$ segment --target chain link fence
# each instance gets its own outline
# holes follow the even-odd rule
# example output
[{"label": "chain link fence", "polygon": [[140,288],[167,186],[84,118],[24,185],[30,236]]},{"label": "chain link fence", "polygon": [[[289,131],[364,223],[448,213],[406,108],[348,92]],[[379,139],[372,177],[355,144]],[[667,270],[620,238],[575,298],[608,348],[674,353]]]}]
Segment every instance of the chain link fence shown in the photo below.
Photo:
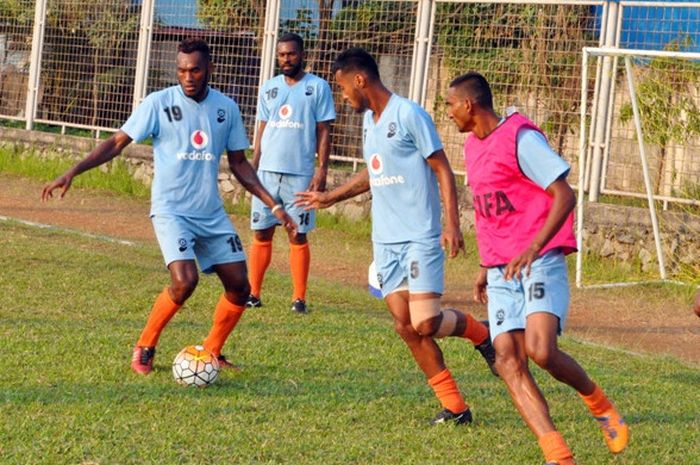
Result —
[{"label": "chain link fence", "polygon": [[[253,134],[257,92],[261,82],[275,74],[274,44],[279,34],[290,31],[304,35],[307,45],[307,70],[333,82],[330,69],[336,54],[350,46],[363,46],[377,58],[383,80],[394,91],[422,103],[434,117],[455,173],[463,174],[461,135],[446,118],[443,100],[449,81],[466,70],[479,70],[493,83],[497,111],[519,110],[545,129],[553,146],[573,165],[572,180],[577,178],[582,48],[599,46],[663,50],[670,48],[700,52],[700,5],[696,2],[662,2],[611,0],[460,0],[245,0],[226,2],[215,0],[107,0],[89,3],[72,0],[0,0],[0,123],[36,129],[48,125],[62,129],[74,127],[100,132],[116,130],[148,92],[177,83],[174,64],[177,43],[186,36],[200,36],[211,42],[216,68],[212,84],[238,101],[251,138]],[[637,166],[631,123],[612,119],[613,107],[620,106],[615,59],[608,57],[591,62],[587,115],[592,121],[586,182],[594,200],[607,190],[633,193]],[[333,160],[362,164],[360,137],[361,118],[345,106],[334,84],[338,116],[334,127]],[[673,199],[678,177],[657,162],[659,192]],[[700,156],[696,139],[684,144],[683,170],[697,173]],[[686,94],[697,96],[699,79],[690,77]]]}]

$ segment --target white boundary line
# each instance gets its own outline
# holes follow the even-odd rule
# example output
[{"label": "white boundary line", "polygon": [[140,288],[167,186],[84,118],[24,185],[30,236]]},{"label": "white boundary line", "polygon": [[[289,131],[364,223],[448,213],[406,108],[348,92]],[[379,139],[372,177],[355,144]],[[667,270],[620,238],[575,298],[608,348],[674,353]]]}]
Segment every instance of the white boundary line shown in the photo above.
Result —
[{"label": "white boundary line", "polygon": [[73,229],[59,227],[51,225],[34,222],[0,215],[0,221],[9,222],[15,222],[24,225],[42,229],[46,229],[75,234],[79,236],[123,245],[132,246],[138,245],[135,242],[102,235],[97,235]]}]

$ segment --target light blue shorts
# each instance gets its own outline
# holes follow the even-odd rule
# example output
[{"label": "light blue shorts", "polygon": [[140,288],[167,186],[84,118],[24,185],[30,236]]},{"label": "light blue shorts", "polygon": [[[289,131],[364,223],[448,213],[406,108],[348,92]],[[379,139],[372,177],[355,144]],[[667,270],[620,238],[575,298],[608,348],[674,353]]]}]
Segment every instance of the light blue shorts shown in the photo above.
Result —
[{"label": "light blue shorts", "polygon": [[508,331],[525,329],[527,316],[539,312],[545,312],[553,314],[559,318],[559,334],[563,329],[567,318],[570,298],[570,292],[565,255],[558,250],[552,250],[536,260],[532,263],[530,276],[525,276],[524,271],[521,279],[514,278],[509,281],[503,279],[505,266],[489,268],[487,277],[488,313],[492,342],[500,334]]},{"label": "light blue shorts", "polygon": [[394,291],[407,284],[407,290],[411,293],[433,293],[442,294],[444,290],[444,253],[439,242],[439,237],[422,241],[416,241],[393,244],[374,243],[374,259],[377,275],[381,288],[382,296],[385,297]]},{"label": "light blue shorts", "polygon": [[153,225],[166,265],[178,260],[197,260],[203,273],[212,273],[213,265],[246,261],[243,246],[239,237],[227,214],[223,212],[207,218],[196,218],[165,214],[156,214],[151,216]]},{"label": "light blue shorts", "polygon": [[[262,184],[277,202],[283,205],[287,212],[297,224],[299,233],[307,233],[315,228],[315,210],[305,211],[303,206],[294,205],[296,192],[306,191],[313,176],[296,175],[259,170],[257,174]],[[253,195],[251,213],[251,230],[262,230],[281,224],[269,208],[257,197]]]}]

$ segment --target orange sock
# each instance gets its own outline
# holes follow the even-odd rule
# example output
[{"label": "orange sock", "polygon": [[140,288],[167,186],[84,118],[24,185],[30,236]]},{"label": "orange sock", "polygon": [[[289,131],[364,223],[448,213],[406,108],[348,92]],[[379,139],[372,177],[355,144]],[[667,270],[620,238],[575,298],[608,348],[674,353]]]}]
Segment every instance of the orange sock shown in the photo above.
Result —
[{"label": "orange sock", "polygon": [[251,294],[259,298],[261,295],[261,289],[265,273],[271,261],[272,253],[272,241],[260,241],[254,238],[252,242],[248,263],[249,269],[249,279],[251,287]]},{"label": "orange sock", "polygon": [[226,340],[237,324],[245,310],[245,306],[241,305],[236,305],[227,300],[224,294],[219,300],[215,309],[213,320],[213,324],[209,334],[203,343],[204,347],[214,355],[217,356],[221,355],[221,350]]},{"label": "orange sock", "polygon": [[448,369],[445,369],[428,380],[429,385],[431,386],[443,407],[449,410],[453,413],[460,413],[468,408],[458,388],[456,383]]},{"label": "orange sock", "polygon": [[170,320],[181,307],[181,305],[175,303],[171,298],[167,286],[158,296],[155,301],[148,319],[139,339],[137,345],[143,347],[155,347],[162,331]]},{"label": "orange sock", "polygon": [[476,320],[469,314],[465,314],[466,318],[466,325],[465,330],[462,337],[469,339],[474,345],[478,345],[485,341],[489,336],[488,328],[482,323]]},{"label": "orange sock", "polygon": [[292,300],[300,299],[305,301],[310,264],[310,250],[308,242],[300,245],[290,244],[290,253],[289,257],[291,274],[293,283],[293,295]]},{"label": "orange sock", "polygon": [[595,416],[600,416],[612,407],[611,403],[602,390],[597,384],[592,393],[588,395],[579,394],[591,412]]},{"label": "orange sock", "polygon": [[558,431],[551,431],[539,437],[538,442],[544,454],[546,462],[556,461],[562,464],[567,463],[573,463],[573,454]]}]

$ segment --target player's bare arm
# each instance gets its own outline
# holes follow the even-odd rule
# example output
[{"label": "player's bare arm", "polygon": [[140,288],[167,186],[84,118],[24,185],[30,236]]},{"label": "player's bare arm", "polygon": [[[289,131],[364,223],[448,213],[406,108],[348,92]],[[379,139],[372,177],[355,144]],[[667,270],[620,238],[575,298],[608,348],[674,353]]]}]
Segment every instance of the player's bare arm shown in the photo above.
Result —
[{"label": "player's bare arm", "polygon": [[456,185],[454,175],[446,156],[443,150],[438,150],[431,155],[427,160],[431,168],[436,175],[438,182],[445,213],[445,225],[442,233],[441,242],[443,246],[447,251],[450,258],[454,258],[460,250],[465,251],[464,239],[460,227],[459,222],[458,203]]},{"label": "player's bare arm", "polygon": [[474,283],[473,292],[473,299],[475,302],[484,303],[484,304],[488,302],[487,291],[487,275],[488,271],[487,268],[481,267],[477,276]]},{"label": "player's bare arm", "polygon": [[266,126],[266,121],[259,121],[258,128],[255,137],[253,149],[253,158],[251,162],[253,168],[257,171],[262,153],[261,150],[261,141],[264,130]]},{"label": "player's bare arm", "polygon": [[239,182],[247,191],[261,199],[272,211],[275,216],[287,231],[292,231],[296,234],[297,225],[285,210],[278,205],[274,199],[261,183],[253,167],[245,156],[244,151],[240,150],[238,151],[228,151],[227,154],[228,161],[231,171]]},{"label": "player's bare arm", "polygon": [[297,199],[296,204],[304,206],[305,210],[326,208],[336,203],[356,196],[368,191],[370,189],[368,169],[366,168],[355,175],[344,184],[336,188],[329,192],[312,191],[298,192],[296,195]]},{"label": "player's bare arm", "polygon": [[567,217],[575,206],[576,202],[575,194],[564,177],[561,177],[547,187],[546,192],[553,197],[553,203],[548,215],[543,226],[535,236],[530,246],[506,266],[504,276],[506,280],[516,277],[521,278],[523,269],[529,277],[532,262],[538,258],[540,250],[550,241],[563,225]]},{"label": "player's bare arm", "polygon": [[57,187],[62,189],[58,198],[63,198],[70,187],[72,183],[73,178],[82,173],[110,161],[121,153],[133,140],[123,131],[119,131],[112,136],[98,145],[95,149],[90,152],[86,158],[76,164],[63,174],[44,186],[41,197],[42,201],[46,201],[53,196],[52,193]]},{"label": "player's bare arm", "polygon": [[311,181],[307,190],[312,191],[324,191],[326,187],[327,174],[328,170],[328,162],[330,154],[331,138],[331,121],[317,122],[316,129],[316,137],[317,143],[316,152],[318,156],[318,166]]}]

